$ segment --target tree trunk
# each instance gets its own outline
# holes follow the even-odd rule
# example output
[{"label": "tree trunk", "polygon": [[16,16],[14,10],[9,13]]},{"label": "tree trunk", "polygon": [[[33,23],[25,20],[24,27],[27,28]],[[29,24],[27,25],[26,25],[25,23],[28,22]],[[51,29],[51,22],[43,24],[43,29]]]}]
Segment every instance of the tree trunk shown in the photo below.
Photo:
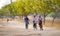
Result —
[{"label": "tree trunk", "polygon": [[55,17],[54,17],[52,22],[52,26],[54,23]]},{"label": "tree trunk", "polygon": [[45,24],[45,13],[44,15],[44,26]]},{"label": "tree trunk", "polygon": [[54,13],[56,14],[55,15],[53,19],[52,24],[54,24],[54,21],[57,16],[59,11],[58,11]]}]

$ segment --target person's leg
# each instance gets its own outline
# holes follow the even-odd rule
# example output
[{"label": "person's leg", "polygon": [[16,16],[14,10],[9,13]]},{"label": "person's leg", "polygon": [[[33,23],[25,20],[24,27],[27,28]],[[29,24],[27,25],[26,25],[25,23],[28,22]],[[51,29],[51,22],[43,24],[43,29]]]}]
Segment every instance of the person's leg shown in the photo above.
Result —
[{"label": "person's leg", "polygon": [[28,24],[26,24],[26,29],[28,29]]},{"label": "person's leg", "polygon": [[35,27],[37,31],[37,24],[35,24]]},{"label": "person's leg", "polygon": [[35,31],[35,24],[33,22],[33,28]]},{"label": "person's leg", "polygon": [[33,26],[35,31],[36,29],[37,31],[37,26],[35,22]]},{"label": "person's leg", "polygon": [[42,31],[43,29],[43,24],[42,26]]},{"label": "person's leg", "polygon": [[34,25],[34,27],[37,31],[37,26],[35,22]]},{"label": "person's leg", "polygon": [[41,30],[43,30],[42,23],[40,26]]},{"label": "person's leg", "polygon": [[41,26],[39,22],[39,27],[41,31]]}]

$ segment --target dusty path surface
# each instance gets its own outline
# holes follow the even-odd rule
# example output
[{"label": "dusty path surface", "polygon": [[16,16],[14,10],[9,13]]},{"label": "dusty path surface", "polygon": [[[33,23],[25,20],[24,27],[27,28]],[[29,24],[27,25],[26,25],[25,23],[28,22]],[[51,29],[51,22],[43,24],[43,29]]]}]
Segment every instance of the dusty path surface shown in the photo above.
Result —
[{"label": "dusty path surface", "polygon": [[60,29],[48,28],[44,27],[44,30],[42,31],[39,30],[39,27],[37,30],[33,30],[32,24],[29,24],[29,29],[27,31],[25,28],[24,23],[19,22],[15,21],[9,21],[8,23],[6,22],[1,23],[6,25],[2,26],[0,26],[0,36],[60,36]]}]

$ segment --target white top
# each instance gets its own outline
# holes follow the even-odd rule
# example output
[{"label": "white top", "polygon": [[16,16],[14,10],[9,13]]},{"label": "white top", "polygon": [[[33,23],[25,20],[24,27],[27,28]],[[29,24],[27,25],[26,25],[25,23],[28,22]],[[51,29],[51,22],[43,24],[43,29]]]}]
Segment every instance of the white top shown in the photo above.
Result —
[{"label": "white top", "polygon": [[36,21],[34,22],[37,23],[37,18],[36,17],[32,19],[34,20],[32,21]]},{"label": "white top", "polygon": [[37,19],[40,20],[42,21],[42,18]]}]

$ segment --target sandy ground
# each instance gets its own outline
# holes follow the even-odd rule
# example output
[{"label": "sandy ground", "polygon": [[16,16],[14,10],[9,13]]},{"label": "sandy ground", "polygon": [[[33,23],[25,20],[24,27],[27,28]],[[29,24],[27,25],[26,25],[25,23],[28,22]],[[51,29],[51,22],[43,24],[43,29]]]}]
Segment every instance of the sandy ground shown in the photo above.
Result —
[{"label": "sandy ground", "polygon": [[24,23],[15,21],[10,21],[7,23],[6,21],[3,21],[3,23],[0,23],[5,25],[0,25],[0,36],[60,36],[60,29],[50,28],[44,27],[44,30],[42,31],[39,30],[39,26],[37,30],[33,30],[32,24],[29,24],[29,29],[27,30],[26,31]]}]

